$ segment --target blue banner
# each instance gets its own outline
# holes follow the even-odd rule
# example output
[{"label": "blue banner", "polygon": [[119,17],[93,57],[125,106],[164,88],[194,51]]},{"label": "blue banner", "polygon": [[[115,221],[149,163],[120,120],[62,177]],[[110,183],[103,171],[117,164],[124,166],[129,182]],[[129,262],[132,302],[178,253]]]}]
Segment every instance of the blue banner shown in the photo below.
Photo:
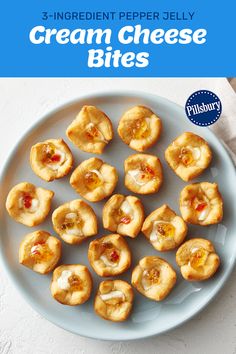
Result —
[{"label": "blue banner", "polygon": [[1,4],[1,27],[2,31],[0,65],[0,76],[5,77],[165,77],[236,76],[236,64],[234,56],[235,36],[235,15],[236,5],[235,1],[218,2],[197,0],[189,1],[150,1],[140,2],[132,0],[126,1],[99,1],[89,0],[82,2],[73,0],[69,1],[38,1],[13,1],[9,0]]}]

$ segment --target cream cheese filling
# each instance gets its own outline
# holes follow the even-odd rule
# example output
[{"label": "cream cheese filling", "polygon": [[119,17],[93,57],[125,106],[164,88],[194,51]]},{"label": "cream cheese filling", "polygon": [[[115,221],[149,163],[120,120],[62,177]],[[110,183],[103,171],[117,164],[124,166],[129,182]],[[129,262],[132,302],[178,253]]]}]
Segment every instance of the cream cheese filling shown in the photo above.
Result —
[{"label": "cream cheese filling", "polygon": [[100,256],[100,260],[102,260],[105,265],[109,267],[115,268],[117,265],[117,263],[111,262],[110,262],[106,256],[106,254],[105,256],[104,254]]},{"label": "cream cheese filling", "polygon": [[69,212],[71,213],[67,213],[65,216],[66,219],[73,219],[77,217],[77,214],[73,212]]},{"label": "cream cheese filling", "polygon": [[200,159],[201,155],[201,149],[197,147],[190,147],[192,148],[188,148],[191,150],[194,160],[196,160],[196,161]]},{"label": "cream cheese filling", "polygon": [[58,287],[63,290],[69,290],[70,288],[69,278],[72,276],[73,272],[69,270],[63,270],[60,276],[57,280]]},{"label": "cream cheese filling", "polygon": [[125,296],[123,292],[119,290],[115,290],[113,291],[112,291],[108,293],[104,294],[100,294],[100,298],[104,301],[105,301],[116,298],[120,298],[124,301],[125,300]]},{"label": "cream cheese filling", "polygon": [[199,213],[198,218],[199,221],[204,221],[207,217],[210,211],[210,209],[209,205],[205,208],[204,209],[204,210]]},{"label": "cream cheese filling", "polygon": [[149,280],[145,279],[147,278],[145,277],[148,271],[149,270],[144,270],[142,276],[141,282],[142,286],[145,291],[149,290],[153,285],[151,284]]},{"label": "cream cheese filling", "polygon": [[128,173],[133,180],[134,180],[136,184],[142,186],[146,184],[148,182],[144,181],[141,181],[139,177],[141,175],[139,174],[143,174],[141,173],[143,172],[138,169],[134,170],[129,170]]},{"label": "cream cheese filling", "polygon": [[133,216],[133,209],[130,204],[127,200],[124,200],[120,207],[120,209],[124,214]]}]

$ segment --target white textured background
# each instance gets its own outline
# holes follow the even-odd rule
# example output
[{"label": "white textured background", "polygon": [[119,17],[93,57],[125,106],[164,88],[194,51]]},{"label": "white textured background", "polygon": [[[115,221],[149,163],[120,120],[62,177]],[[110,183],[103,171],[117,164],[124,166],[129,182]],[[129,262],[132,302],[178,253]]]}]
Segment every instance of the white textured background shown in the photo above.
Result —
[{"label": "white textured background", "polygon": [[[234,271],[224,288],[213,302],[200,314],[181,327],[161,336],[139,341],[127,342],[108,342],[91,340],[74,335],[58,328],[44,319],[32,310],[7,278],[5,272],[0,268],[0,354],[16,353],[33,354],[45,353],[70,354],[76,353],[101,354],[143,354],[148,353],[166,354],[185,353],[202,354],[215,353],[236,354],[236,271]],[[235,113],[231,106],[236,107],[236,96],[225,79],[0,79],[0,156],[1,168],[13,145],[30,126],[45,113],[63,103],[84,94],[105,90],[120,89],[134,89],[156,93],[184,105],[188,96],[197,89],[209,89],[220,96],[224,108],[223,115],[230,117]],[[222,127],[219,121],[215,130],[221,131]]]}]

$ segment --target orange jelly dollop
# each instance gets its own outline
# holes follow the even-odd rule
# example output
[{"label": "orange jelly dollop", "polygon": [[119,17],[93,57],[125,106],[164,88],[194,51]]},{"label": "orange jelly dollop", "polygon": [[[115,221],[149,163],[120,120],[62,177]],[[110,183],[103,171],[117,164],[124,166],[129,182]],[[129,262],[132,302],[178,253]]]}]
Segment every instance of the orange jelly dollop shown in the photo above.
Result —
[{"label": "orange jelly dollop", "polygon": [[77,214],[72,218],[67,218],[65,215],[65,219],[62,225],[61,224],[61,229],[64,230],[75,228],[80,229],[83,227],[84,223],[84,222],[78,214]]},{"label": "orange jelly dollop", "polygon": [[75,291],[79,291],[83,289],[83,283],[79,276],[75,274],[72,274],[69,278],[70,290]]},{"label": "orange jelly dollop", "polygon": [[31,251],[30,256],[35,259],[34,260],[35,262],[39,262],[48,261],[51,257],[53,254],[52,250],[49,247],[44,241],[38,241],[40,242],[36,242],[31,248]]},{"label": "orange jelly dollop", "polygon": [[192,152],[187,148],[182,148],[179,156],[180,159],[185,166],[188,166],[192,164],[194,160]]},{"label": "orange jelly dollop", "polygon": [[204,196],[200,195],[199,195],[195,197],[194,197],[191,202],[192,207],[197,211],[200,212],[204,210],[208,205],[208,203],[204,200]]},{"label": "orange jelly dollop", "polygon": [[154,178],[155,176],[155,172],[149,165],[143,164],[141,166],[141,170],[139,178],[141,182],[147,182]]},{"label": "orange jelly dollop", "polygon": [[140,139],[147,138],[150,134],[150,129],[148,124],[146,120],[144,119],[139,119],[135,120],[132,127],[133,137],[135,139]]},{"label": "orange jelly dollop", "polygon": [[160,280],[160,272],[157,268],[153,267],[155,268],[152,268],[148,270],[147,269],[144,275],[143,275],[146,281],[150,283],[150,285],[158,284]]},{"label": "orange jelly dollop", "polygon": [[162,237],[160,238],[173,238],[175,233],[175,227],[170,223],[166,224],[168,223],[159,223],[157,226],[157,230],[158,234]]},{"label": "orange jelly dollop", "polygon": [[190,260],[190,264],[194,269],[198,269],[200,267],[204,266],[205,263],[207,259],[208,256],[208,252],[203,248],[201,247],[195,250],[195,251],[191,253]]},{"label": "orange jelly dollop", "polygon": [[99,137],[99,130],[95,127],[97,126],[92,125],[88,127],[86,131],[86,134],[87,138],[91,139],[92,140]]},{"label": "orange jelly dollop", "polygon": [[85,183],[88,188],[88,189],[93,190],[98,187],[103,183],[101,179],[98,175],[98,174],[92,171],[89,171],[85,173],[84,178]]}]

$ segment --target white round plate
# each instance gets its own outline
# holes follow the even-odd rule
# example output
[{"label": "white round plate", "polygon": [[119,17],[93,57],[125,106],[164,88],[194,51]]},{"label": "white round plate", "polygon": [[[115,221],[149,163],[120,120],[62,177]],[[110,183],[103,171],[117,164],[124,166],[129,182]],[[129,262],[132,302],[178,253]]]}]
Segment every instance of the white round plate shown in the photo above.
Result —
[{"label": "white round plate", "polygon": [[[234,265],[236,254],[236,239],[235,235],[236,225],[236,187],[235,168],[224,147],[209,129],[198,127],[189,122],[185,115],[184,109],[165,99],[151,94],[125,92],[104,94],[84,97],[57,109],[45,116],[36,124],[28,132],[15,147],[7,162],[1,177],[1,194],[0,222],[1,230],[0,247],[1,257],[10,277],[17,288],[36,311],[55,324],[79,335],[108,340],[126,340],[142,338],[158,334],[171,329],[181,324],[203,309],[222,287],[229,275]],[[51,278],[51,274],[42,276],[18,264],[18,251],[19,245],[24,235],[29,232],[41,228],[55,234],[52,228],[50,214],[45,222],[36,228],[29,228],[15,222],[7,214],[4,206],[7,194],[12,186],[22,181],[28,181],[40,186],[51,189],[55,192],[52,210],[63,203],[80,197],[70,186],[68,177],[49,183],[44,182],[33,173],[29,164],[29,154],[31,146],[37,142],[50,138],[57,138],[62,137],[69,145],[72,150],[75,160],[75,166],[92,155],[81,151],[72,145],[66,137],[65,130],[84,104],[95,105],[104,110],[113,122],[115,133],[115,138],[105,149],[102,159],[115,166],[119,174],[119,182],[115,191],[119,193],[130,194],[123,184],[123,162],[125,158],[135,152],[126,146],[119,138],[116,132],[118,121],[123,112],[134,105],[145,105],[149,107],[161,117],[163,124],[163,131],[160,139],[149,152],[160,157],[164,171],[164,182],[159,192],[153,195],[141,196],[147,215],[165,202],[179,214],[178,200],[180,191],[186,184],[175,175],[164,160],[164,151],[173,139],[185,131],[193,131],[206,139],[212,148],[214,157],[210,167],[195,181],[209,181],[218,183],[224,200],[224,218],[220,224],[208,227],[194,226],[189,225],[188,238],[199,236],[212,240],[220,257],[222,262],[219,270],[212,280],[204,282],[190,283],[182,279],[175,261],[175,251],[162,254],[156,251],[141,234],[135,239],[126,238],[132,251],[133,259],[131,270],[143,256],[152,255],[158,255],[169,261],[177,271],[178,280],[176,286],[168,297],[160,303],[149,300],[135,291],[135,299],[133,311],[129,319],[123,323],[114,323],[102,320],[93,312],[93,299],[98,283],[101,279],[92,270],[87,259],[88,240],[79,246],[73,246],[63,242],[63,255],[60,263],[81,263],[87,265],[91,271],[94,279],[94,290],[90,300],[86,303],[77,307],[64,306],[56,302],[51,296],[49,288]],[[104,201],[97,203],[90,203],[98,216],[100,225],[98,236],[110,233],[103,229],[101,223],[101,214]],[[119,277],[130,282],[131,271]]]}]

